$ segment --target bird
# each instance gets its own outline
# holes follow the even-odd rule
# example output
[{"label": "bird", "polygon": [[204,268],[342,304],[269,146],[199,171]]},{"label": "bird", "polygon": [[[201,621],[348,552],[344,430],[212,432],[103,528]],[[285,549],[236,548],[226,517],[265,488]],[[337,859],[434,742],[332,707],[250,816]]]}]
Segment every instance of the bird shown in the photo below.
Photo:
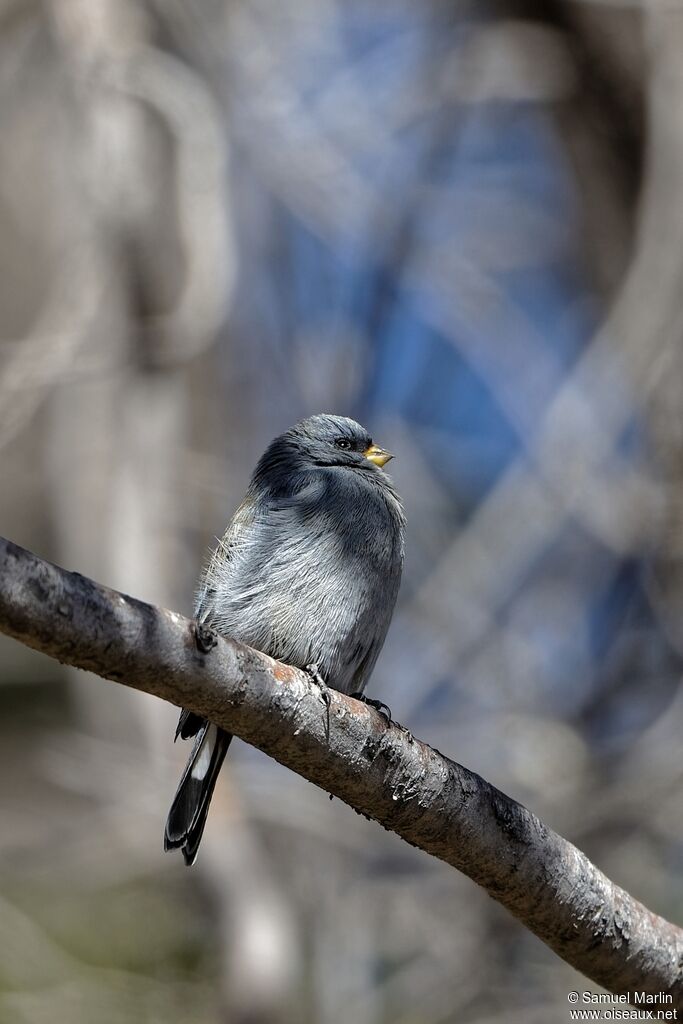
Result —
[{"label": "bird", "polygon": [[[394,455],[374,443],[367,430],[351,418],[332,414],[316,414],[300,421],[271,442],[257,464],[245,495],[199,577],[194,612],[198,631],[207,630],[248,645],[280,661],[305,670],[332,689],[361,698],[384,642],[397,599],[404,559],[405,514],[400,497],[383,467]],[[232,738],[231,734],[185,708],[180,716],[175,738],[195,740],[169,812],[164,835],[164,850],[181,849],[186,865],[195,863],[216,781]]]}]

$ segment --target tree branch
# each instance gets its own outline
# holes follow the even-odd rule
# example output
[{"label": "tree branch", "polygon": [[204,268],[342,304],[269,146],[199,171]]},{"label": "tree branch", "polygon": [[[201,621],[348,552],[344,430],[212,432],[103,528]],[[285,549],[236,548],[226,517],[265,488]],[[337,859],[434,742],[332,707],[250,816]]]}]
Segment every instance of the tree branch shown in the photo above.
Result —
[{"label": "tree branch", "polygon": [[674,1007],[683,1008],[683,931],[652,913],[604,876],[583,854],[520,805],[482,779],[351,698],[331,690],[328,709],[317,686],[306,674],[224,638],[206,655],[197,650],[193,623],[176,613],[146,604],[55,566],[0,537],[0,631],[60,661],[189,708],[219,724],[414,845],[467,874],[572,966],[612,992],[672,993]]}]

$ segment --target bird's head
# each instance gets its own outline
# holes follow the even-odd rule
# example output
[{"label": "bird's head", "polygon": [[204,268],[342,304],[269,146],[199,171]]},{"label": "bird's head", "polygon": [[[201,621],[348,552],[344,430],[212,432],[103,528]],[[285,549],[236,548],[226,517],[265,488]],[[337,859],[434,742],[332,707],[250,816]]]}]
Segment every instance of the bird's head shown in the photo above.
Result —
[{"label": "bird's head", "polygon": [[317,414],[301,421],[274,440],[264,454],[257,468],[256,477],[288,469],[299,470],[317,467],[343,467],[375,471],[385,465],[393,456],[373,442],[367,430],[354,420],[344,416],[329,414]]}]

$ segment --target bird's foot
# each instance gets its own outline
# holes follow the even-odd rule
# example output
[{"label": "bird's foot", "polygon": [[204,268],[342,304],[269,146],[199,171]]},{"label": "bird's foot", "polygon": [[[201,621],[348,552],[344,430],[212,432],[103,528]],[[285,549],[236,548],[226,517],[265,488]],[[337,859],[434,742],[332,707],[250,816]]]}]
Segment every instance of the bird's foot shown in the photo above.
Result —
[{"label": "bird's foot", "polygon": [[326,726],[326,738],[329,743],[330,727],[330,709],[332,700],[330,690],[320,672],[316,663],[312,663],[305,667],[305,671],[319,689],[327,713]]},{"label": "bird's foot", "polygon": [[319,670],[317,663],[310,663],[306,665],[304,670],[321,689],[326,689],[327,685]]},{"label": "bird's foot", "polygon": [[331,696],[329,688],[321,674],[316,663],[311,663],[306,666],[304,671],[320,689],[321,696],[328,710],[331,703]]},{"label": "bird's foot", "polygon": [[201,623],[197,622],[195,625],[195,641],[197,649],[204,654],[208,654],[218,644],[218,634],[211,628]]},{"label": "bird's foot", "polygon": [[393,723],[391,710],[387,704],[381,701],[367,697],[361,692],[351,693],[350,696],[375,709],[386,719],[388,725],[392,725]]}]

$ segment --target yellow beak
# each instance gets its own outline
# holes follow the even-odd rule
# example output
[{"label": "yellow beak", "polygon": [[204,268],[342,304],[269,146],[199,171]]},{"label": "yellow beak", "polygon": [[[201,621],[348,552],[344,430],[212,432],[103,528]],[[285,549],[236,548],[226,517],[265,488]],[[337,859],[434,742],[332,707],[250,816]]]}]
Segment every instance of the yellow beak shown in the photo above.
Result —
[{"label": "yellow beak", "polygon": [[394,457],[391,453],[374,444],[373,444],[365,450],[363,454],[371,462],[380,467],[384,466],[388,461]]}]

